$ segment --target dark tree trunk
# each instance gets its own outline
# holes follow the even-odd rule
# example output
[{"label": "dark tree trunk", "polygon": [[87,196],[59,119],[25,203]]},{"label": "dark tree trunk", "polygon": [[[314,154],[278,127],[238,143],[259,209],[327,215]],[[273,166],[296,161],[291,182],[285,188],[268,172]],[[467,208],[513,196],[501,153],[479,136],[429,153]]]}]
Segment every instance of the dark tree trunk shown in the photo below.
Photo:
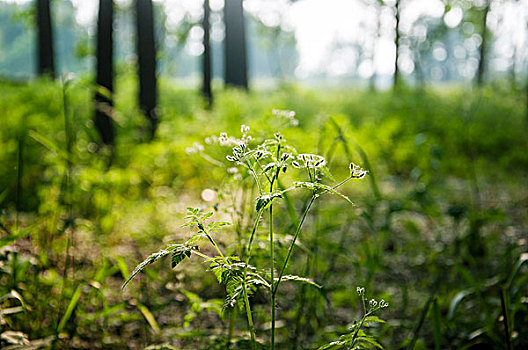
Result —
[{"label": "dark tree trunk", "polygon": [[37,25],[38,47],[38,72],[39,76],[48,75],[53,78],[56,77],[53,44],[52,24],[50,6],[50,0],[37,0]]},{"label": "dark tree trunk", "polygon": [[157,88],[156,65],[156,48],[154,34],[154,21],[152,0],[135,0],[137,25],[137,52],[138,64],[139,86],[139,106],[150,122],[150,135],[153,139],[156,130],[158,121],[157,108]]},{"label": "dark tree trunk", "polygon": [[209,0],[204,0],[203,15],[203,31],[204,29],[203,46],[204,46],[202,66],[203,72],[203,79],[202,92],[206,98],[208,103],[208,107],[211,107],[213,99],[211,87],[211,62],[210,39],[210,32],[209,19],[210,13]]},{"label": "dark tree trunk", "polygon": [[484,83],[484,78],[486,66],[487,50],[487,39],[488,35],[487,22],[488,12],[489,14],[491,0],[487,0],[486,5],[483,10],[481,34],[482,41],[480,47],[480,54],[478,66],[477,74],[476,78],[477,84],[480,88]]},{"label": "dark tree trunk", "polygon": [[399,82],[399,72],[398,61],[399,57],[400,35],[400,29],[399,31],[400,23],[400,1],[402,0],[396,0],[395,7],[395,18],[396,22],[395,31],[395,42],[394,40],[395,48],[395,58],[394,67],[395,67],[393,79],[393,88],[396,88]]},{"label": "dark tree trunk", "polygon": [[248,89],[247,62],[247,58],[245,38],[245,26],[243,10],[243,0],[225,0],[224,12],[225,32],[225,84]]},{"label": "dark tree trunk", "polygon": [[101,141],[105,144],[110,145],[114,145],[115,132],[112,118],[113,102],[113,82],[114,78],[113,59],[113,27],[114,7],[113,0],[99,0],[99,9],[97,27],[96,60],[96,81],[97,89],[95,95],[95,108],[94,123],[101,137]]}]

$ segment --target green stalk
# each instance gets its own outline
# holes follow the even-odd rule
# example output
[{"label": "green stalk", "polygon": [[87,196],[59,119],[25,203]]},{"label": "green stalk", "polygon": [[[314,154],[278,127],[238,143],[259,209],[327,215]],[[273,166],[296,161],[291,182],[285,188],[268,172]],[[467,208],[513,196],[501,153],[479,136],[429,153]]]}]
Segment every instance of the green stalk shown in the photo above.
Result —
[{"label": "green stalk", "polygon": [[[269,211],[269,224],[270,226],[269,230],[270,234],[270,272],[271,284],[273,287],[274,275],[274,250],[273,227],[273,210],[272,204],[270,204]],[[276,310],[275,306],[276,300],[276,294],[272,292],[271,295],[271,315],[272,319],[271,330],[271,349],[274,350],[275,348],[275,330]]]},{"label": "green stalk", "polygon": [[252,349],[255,349],[255,334],[252,316],[249,301],[245,284],[247,277],[247,270],[249,263],[251,252],[252,245],[258,224],[263,212],[262,208],[258,213],[255,221],[253,227],[249,242],[248,243],[246,262],[244,268],[243,286],[243,291],[244,299],[249,330],[252,342]]},{"label": "green stalk", "polygon": [[[276,294],[281,281],[288,263],[291,257],[295,243],[298,237],[304,222],[309,211],[313,203],[317,197],[315,190],[305,210],[297,227],[292,241],[288,250],[288,253],[280,272],[277,281],[272,289],[272,295]],[[273,286],[273,280],[272,283]]]},{"label": "green stalk", "polygon": [[225,257],[219,248],[216,243],[205,228],[205,227],[202,222],[199,222],[198,224],[198,228],[202,230],[222,259],[227,264],[229,264],[228,260]]},{"label": "green stalk", "polygon": [[254,350],[256,349],[256,343],[254,327],[253,322],[249,300],[245,283],[244,283],[242,287],[243,287],[243,292],[246,311],[248,323],[248,326],[251,338],[252,348]]},{"label": "green stalk", "polygon": [[[276,295],[273,291],[274,275],[274,248],[273,225],[273,205],[274,204],[270,203],[269,210],[269,215],[270,255],[270,274],[272,290],[271,297],[271,316],[272,320],[271,329],[271,341],[270,339],[271,346],[271,350],[275,350],[275,336],[276,314]],[[273,186],[275,181],[278,177],[280,172],[280,168],[277,168],[276,173],[272,179],[270,183],[270,193],[274,192],[273,191]],[[280,144],[277,151],[277,159],[279,159],[280,151]]]}]

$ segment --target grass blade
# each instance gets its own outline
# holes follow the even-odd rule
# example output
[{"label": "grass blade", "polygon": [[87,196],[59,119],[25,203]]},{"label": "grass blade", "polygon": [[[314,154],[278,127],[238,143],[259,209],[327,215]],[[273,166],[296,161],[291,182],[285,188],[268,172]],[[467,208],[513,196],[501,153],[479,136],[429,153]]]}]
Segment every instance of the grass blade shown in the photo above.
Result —
[{"label": "grass blade", "polygon": [[138,303],[137,302],[137,307],[143,315],[156,334],[161,334],[161,331],[159,326],[154,316],[146,306],[142,304]]},{"label": "grass blade", "polygon": [[81,294],[82,289],[82,285],[78,285],[73,294],[65,313],[60,321],[60,322],[57,328],[57,333],[60,333],[64,328],[64,327],[70,318],[76,306]]}]

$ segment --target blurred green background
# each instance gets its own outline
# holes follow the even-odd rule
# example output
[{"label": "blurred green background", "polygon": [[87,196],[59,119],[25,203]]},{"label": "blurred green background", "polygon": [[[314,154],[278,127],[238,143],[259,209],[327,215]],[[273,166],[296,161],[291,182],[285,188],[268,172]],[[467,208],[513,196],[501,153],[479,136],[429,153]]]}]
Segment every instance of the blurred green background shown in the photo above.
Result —
[{"label": "blurred green background", "polygon": [[[225,251],[236,254],[239,242],[246,242],[256,193],[249,174],[234,177],[226,157],[232,151],[209,140],[223,132],[239,137],[241,124],[249,126],[255,145],[279,131],[299,153],[322,154],[336,183],[347,176],[350,161],[370,170],[367,177],[339,189],[355,203],[353,207],[338,198],[323,196],[309,215],[288,270],[313,279],[324,287],[321,291],[301,285],[286,285],[278,294],[277,349],[314,349],[336,338],[363,314],[355,287],[363,286],[371,296],[391,303],[380,316],[388,322],[368,329],[386,349],[521,349],[528,346],[527,137],[527,5],[521,1],[431,1],[426,8],[440,9],[430,14],[413,0],[328,2],[320,18],[336,16],[349,7],[365,12],[350,14],[352,35],[343,37],[339,25],[323,42],[319,61],[307,58],[314,48],[305,43],[306,23],[323,1],[244,1],[249,89],[227,80],[225,62],[222,28],[223,2],[211,1],[212,105],[201,90],[203,47],[189,48],[203,40],[202,18],[202,2],[154,1],[157,91],[155,135],[138,97],[137,57],[134,30],[134,2],[118,1],[114,5],[114,92],[96,87],[94,74],[97,1],[92,1],[93,17],[78,17],[83,5],[73,1],[51,1],[56,64],[54,76],[33,67],[38,59],[35,1],[0,1],[0,120],[0,348],[53,348],[250,349],[244,312],[222,311],[225,290],[197,258],[171,270],[168,260],[150,266],[122,292],[121,285],[139,261],[169,243],[185,241],[190,233],[182,227],[187,207],[200,207],[233,224],[215,234]],[[306,203],[306,193],[296,191],[276,204],[277,261],[283,261],[292,233],[292,225]],[[264,349],[269,345],[269,293],[259,291],[251,297],[258,343]],[[104,144],[93,121],[97,111],[93,95],[109,95],[115,143]],[[266,266],[266,224],[259,229],[254,264]],[[296,124],[271,112],[275,109],[295,111]],[[201,194],[211,188],[217,196],[211,200]],[[320,32],[333,21],[321,20]]]}]

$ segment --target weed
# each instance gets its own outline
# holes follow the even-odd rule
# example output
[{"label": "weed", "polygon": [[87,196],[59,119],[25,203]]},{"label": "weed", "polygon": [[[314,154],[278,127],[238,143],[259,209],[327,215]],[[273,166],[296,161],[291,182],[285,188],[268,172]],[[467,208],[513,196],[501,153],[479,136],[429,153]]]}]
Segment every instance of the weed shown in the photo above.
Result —
[{"label": "weed", "polygon": [[[173,268],[181,262],[194,254],[203,258],[215,275],[219,283],[225,286],[227,294],[224,307],[245,307],[249,332],[253,348],[256,346],[255,330],[249,297],[260,287],[265,288],[270,295],[270,317],[271,321],[270,348],[275,349],[276,315],[276,307],[279,288],[282,282],[291,281],[309,284],[317,288],[322,287],[307,277],[286,274],[297,241],[302,231],[303,225],[314,202],[324,194],[333,194],[353,204],[351,200],[336,189],[352,179],[362,179],[368,172],[352,162],[349,167],[350,175],[342,181],[332,186],[323,183],[323,179],[330,176],[324,157],[314,154],[298,153],[296,149],[288,143],[278,131],[273,138],[263,140],[259,145],[252,146],[253,137],[249,133],[250,127],[242,125],[240,138],[236,138],[223,133],[217,138],[208,139],[218,141],[219,145],[231,147],[232,154],[226,156],[227,160],[234,163],[239,170],[248,172],[252,177],[258,189],[258,195],[255,199],[256,217],[247,241],[245,256],[227,255],[223,253],[213,236],[220,228],[230,223],[211,220],[213,212],[206,213],[198,208],[188,208],[185,226],[191,226],[196,232],[189,240],[182,244],[173,244],[158,252],[151,255],[138,265],[123,285],[123,289],[130,281],[135,276],[148,265],[170,254]],[[297,189],[306,189],[311,195],[302,212],[292,233],[292,238],[282,263],[276,269],[274,226],[274,202],[286,196],[288,192]],[[265,212],[268,214],[269,236],[268,254],[269,258],[268,273],[263,269],[250,265],[255,237]],[[213,247],[216,255],[211,257],[200,252],[200,243],[204,238]],[[288,169],[295,174],[288,179],[292,185],[282,190],[279,186],[281,177],[287,173]],[[284,116],[289,120],[293,120],[293,112],[273,111],[277,115]],[[204,150],[203,146],[196,144],[188,151],[202,154]],[[218,164],[213,158],[203,155],[205,159]]]}]

